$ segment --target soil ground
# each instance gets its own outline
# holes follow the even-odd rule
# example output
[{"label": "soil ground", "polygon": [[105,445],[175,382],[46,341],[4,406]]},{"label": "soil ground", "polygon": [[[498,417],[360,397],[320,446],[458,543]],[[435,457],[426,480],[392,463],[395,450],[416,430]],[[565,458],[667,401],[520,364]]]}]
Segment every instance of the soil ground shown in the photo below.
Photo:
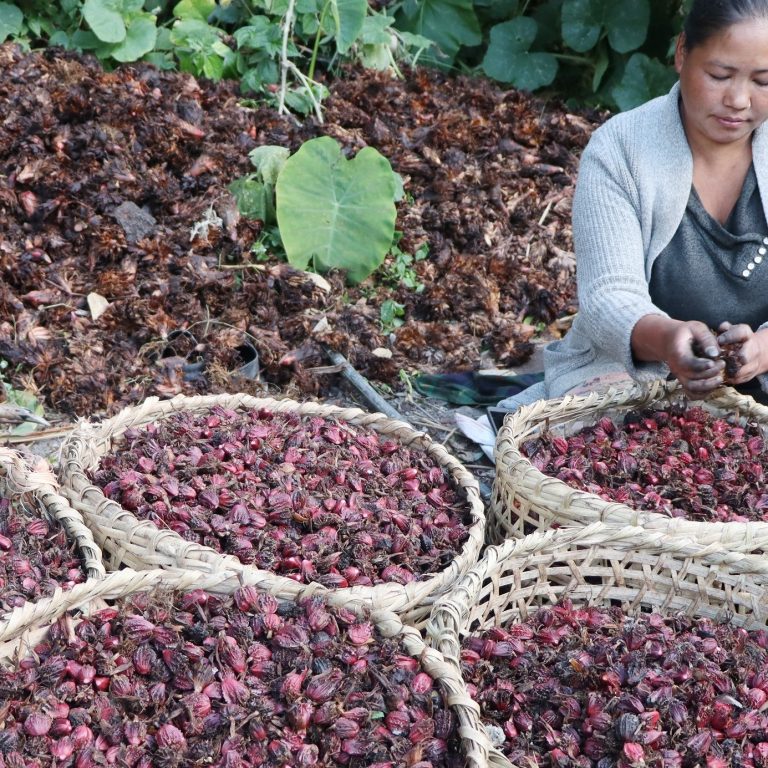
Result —
[{"label": "soil ground", "polygon": [[[6,44],[0,47],[0,99],[5,106],[0,125],[0,357],[5,384],[36,396],[55,425],[66,426],[80,418],[107,417],[150,396],[241,391],[257,395],[353,399],[357,396],[330,362],[328,349],[341,354],[414,424],[430,422],[430,432],[472,463],[481,457],[454,434],[451,406],[410,393],[402,385],[401,374],[538,367],[534,354],[544,339],[560,336],[576,306],[570,208],[578,155],[605,114],[570,111],[561,104],[502,89],[483,78],[453,77],[430,70],[406,71],[404,79],[351,69],[332,80],[322,122],[297,119],[243,100],[233,82],[217,84],[137,64],[106,73],[94,59],[52,49],[28,55]],[[326,273],[327,288],[275,258],[258,260],[252,248],[262,234],[262,222],[243,220],[226,185],[252,170],[247,152],[262,144],[278,144],[294,151],[307,139],[322,135],[335,137],[350,157],[365,145],[378,148],[404,180],[407,197],[398,207],[399,248],[411,254],[426,244],[429,257],[413,265],[424,290],[415,291],[387,277],[387,266],[359,286],[345,286],[343,274]],[[382,328],[380,308],[390,298],[405,308],[400,327]],[[199,229],[213,212],[222,224]]]}]

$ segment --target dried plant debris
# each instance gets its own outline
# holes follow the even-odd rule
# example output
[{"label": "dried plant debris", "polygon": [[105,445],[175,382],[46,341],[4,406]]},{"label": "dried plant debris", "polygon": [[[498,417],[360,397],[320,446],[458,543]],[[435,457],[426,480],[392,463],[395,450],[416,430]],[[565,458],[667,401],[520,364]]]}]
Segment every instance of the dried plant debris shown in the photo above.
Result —
[{"label": "dried plant debris", "polygon": [[[323,125],[307,120],[301,126],[269,107],[242,107],[236,83],[216,84],[138,64],[105,73],[94,59],[53,49],[26,55],[8,43],[0,48],[0,97],[5,106],[0,126],[0,356],[9,363],[12,384],[38,389],[48,408],[75,415],[108,414],[153,395],[281,388],[290,393],[322,395],[335,378],[312,370],[327,365],[320,342],[330,343],[364,374],[391,385],[402,368],[432,372],[479,368],[481,353],[498,354],[500,366],[529,357],[529,328],[573,312],[576,305],[569,210],[578,155],[603,114],[578,115],[473,77],[448,80],[444,73],[417,70],[398,81],[382,73],[350,71],[332,81]],[[398,210],[399,247],[410,254],[426,243],[430,256],[414,265],[424,289],[421,293],[371,278],[363,286],[345,289],[342,275],[329,274],[325,287],[281,262],[258,263],[251,252],[262,224],[241,218],[226,185],[252,169],[247,153],[258,145],[276,144],[295,151],[304,140],[323,134],[335,137],[350,154],[367,145],[379,149],[403,177],[409,194]],[[388,298],[404,305],[404,324],[393,333],[381,332],[380,307]],[[258,357],[258,379],[242,367]],[[371,352],[384,346],[393,354],[385,361]],[[189,347],[178,349],[178,334],[189,335]]]}]

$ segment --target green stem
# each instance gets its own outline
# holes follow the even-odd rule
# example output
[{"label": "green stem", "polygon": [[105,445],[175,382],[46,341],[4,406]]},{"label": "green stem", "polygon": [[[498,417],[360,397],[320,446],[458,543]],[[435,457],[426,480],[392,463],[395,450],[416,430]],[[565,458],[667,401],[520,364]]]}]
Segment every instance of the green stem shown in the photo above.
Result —
[{"label": "green stem", "polygon": [[580,56],[569,54],[552,53],[552,55],[559,60],[568,61],[579,64],[589,65],[593,64],[592,60],[588,57],[584,56]]},{"label": "green stem", "polygon": [[330,0],[327,0],[322,10],[314,43],[311,60],[308,71],[308,78],[310,81],[314,81],[314,74],[316,63],[318,57],[321,37],[323,32],[323,25],[327,11],[330,5]]}]

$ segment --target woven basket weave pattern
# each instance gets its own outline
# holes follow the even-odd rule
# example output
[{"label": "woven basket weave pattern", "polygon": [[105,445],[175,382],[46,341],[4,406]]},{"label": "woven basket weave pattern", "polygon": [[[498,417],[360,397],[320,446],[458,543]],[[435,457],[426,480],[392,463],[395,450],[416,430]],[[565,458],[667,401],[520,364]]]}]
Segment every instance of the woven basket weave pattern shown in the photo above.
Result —
[{"label": "woven basket weave pattern", "polygon": [[[340,592],[339,601],[361,600],[376,608],[386,608],[408,616],[411,622],[426,621],[433,596],[448,590],[459,576],[477,562],[485,534],[485,515],[476,479],[440,445],[408,425],[377,413],[368,413],[356,408],[340,408],[311,402],[301,403],[290,400],[257,399],[246,395],[218,395],[195,397],[179,397],[162,401],[152,397],[140,406],[126,409],[102,425],[81,424],[62,446],[60,466],[61,485],[72,505],[80,512],[107,556],[110,570],[125,566],[139,570],[155,568],[177,569],[213,573],[226,569],[235,584],[247,573],[262,588],[289,599],[313,593]],[[173,531],[159,529],[151,522],[141,521],[109,499],[89,481],[86,471],[96,467],[102,455],[109,453],[115,441],[127,428],[147,425],[182,410],[198,414],[208,413],[214,405],[236,410],[265,408],[273,412],[333,418],[351,425],[372,429],[402,445],[422,449],[448,473],[456,487],[466,500],[472,522],[467,542],[448,567],[426,579],[404,585],[389,583],[372,586],[330,590],[315,583],[307,585],[245,565],[233,556],[223,555],[208,547],[185,540]]]},{"label": "woven basket weave pattern", "polygon": [[[748,628],[765,627],[768,617],[768,591],[765,586],[768,566],[763,554],[726,551],[716,545],[703,547],[695,541],[668,537],[662,532],[633,527],[617,530],[598,522],[584,527],[537,532],[521,539],[510,539],[500,545],[488,547],[478,565],[461,579],[454,590],[437,601],[427,627],[432,644],[461,675],[461,640],[467,635],[529,619],[540,607],[568,597],[577,605],[621,606],[629,615],[652,610],[666,615],[679,614],[717,619],[727,618]],[[470,723],[469,732],[483,729],[475,706],[463,714]],[[510,762],[494,749],[490,752],[494,765],[511,766]]]},{"label": "woven basket weave pattern", "polygon": [[[651,406],[683,402],[683,391],[675,384],[659,381],[648,386],[622,390],[609,389],[602,392],[533,403],[508,416],[498,436],[495,452],[496,470],[487,524],[487,538],[490,543],[499,543],[508,537],[518,538],[535,530],[559,526],[584,525],[600,520],[614,526],[637,525],[666,531],[670,535],[693,536],[703,543],[716,541],[729,548],[753,548],[759,541],[768,547],[768,523],[711,522],[672,518],[660,513],[633,509],[625,504],[609,502],[591,493],[574,489],[562,481],[543,474],[520,452],[521,444],[548,431],[569,436],[604,416],[622,417],[629,411]],[[719,416],[735,416],[756,421],[768,429],[768,408],[728,388],[722,388],[717,395],[702,401],[693,401]]]},{"label": "woven basket weave pattern", "polygon": [[[19,452],[6,448],[0,448],[0,490],[19,503],[32,503],[41,515],[56,521],[62,526],[69,540],[75,542],[81,556],[85,575],[90,578],[102,578],[105,574],[101,550],[95,541],[90,529],[86,526],[80,513],[71,507],[68,501],[60,494],[56,479],[46,461],[31,456],[26,457]],[[36,463],[32,463],[33,457]]]}]

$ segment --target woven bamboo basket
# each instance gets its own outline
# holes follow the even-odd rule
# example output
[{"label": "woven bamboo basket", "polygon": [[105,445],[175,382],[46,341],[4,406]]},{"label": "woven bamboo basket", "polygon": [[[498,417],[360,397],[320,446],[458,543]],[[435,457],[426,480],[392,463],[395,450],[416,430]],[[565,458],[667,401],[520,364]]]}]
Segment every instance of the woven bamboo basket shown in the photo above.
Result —
[{"label": "woven bamboo basket", "polygon": [[56,522],[62,526],[69,540],[75,542],[81,557],[83,569],[86,577],[96,579],[103,577],[106,571],[103,563],[101,550],[79,512],[72,508],[66,498],[59,493],[59,485],[49,465],[45,460],[7,448],[0,448],[0,489],[13,503],[25,505],[34,510],[35,514]]},{"label": "woven bamboo basket", "polygon": [[[652,611],[667,615],[681,615],[729,620],[748,629],[764,628],[768,620],[768,562],[761,553],[729,551],[718,544],[703,546],[697,542],[638,527],[612,528],[600,522],[586,526],[539,531],[520,539],[509,539],[500,545],[487,547],[480,562],[458,582],[455,588],[436,602],[426,629],[431,643],[461,675],[461,644],[464,637],[495,627],[527,620],[538,608],[568,597],[575,605],[620,606],[629,615]],[[528,768],[511,763],[494,745],[489,752],[488,762],[469,763],[474,768],[493,764],[507,768]],[[469,734],[485,728],[477,716],[479,708],[476,704],[463,712]]]},{"label": "woven bamboo basket", "polygon": [[[182,592],[201,590],[221,594],[230,594],[239,586],[251,584],[260,586],[255,574],[218,572],[151,570],[137,571],[128,568],[108,574],[103,579],[90,579],[66,592],[59,591],[52,596],[20,607],[0,618],[0,663],[11,663],[32,653],[35,646],[45,640],[52,623],[68,614],[74,624],[79,616],[100,609],[111,602],[137,593],[157,590]],[[469,750],[467,766],[485,765],[483,756],[489,753],[490,747],[484,730],[476,728],[477,714],[469,720],[466,713],[476,713],[477,707],[468,695],[465,686],[453,665],[446,662],[438,651],[428,645],[417,629],[403,622],[402,618],[388,609],[370,610],[369,601],[353,600],[342,604],[337,591],[328,594],[336,603],[362,616],[367,616],[385,638],[398,638],[407,653],[418,660],[421,666],[436,682],[446,704],[455,711],[463,745]],[[280,597],[280,589],[274,589],[273,594]]]},{"label": "woven bamboo basket", "polygon": [[[357,408],[342,408],[310,402],[301,403],[291,400],[258,399],[242,394],[192,397],[179,396],[169,400],[149,399],[140,406],[126,409],[113,418],[99,425],[84,423],[74,430],[62,446],[59,471],[62,488],[73,507],[79,511],[105,553],[108,570],[126,566],[139,570],[156,568],[190,570],[211,574],[226,569],[235,583],[247,573],[261,587],[286,598],[295,599],[308,593],[340,592],[338,601],[362,600],[374,608],[387,608],[415,623],[426,621],[432,598],[446,590],[477,561],[485,537],[485,514],[477,480],[441,446],[403,422],[393,420],[379,413],[369,413]],[[126,429],[150,424],[181,410],[200,414],[207,413],[216,404],[236,411],[263,408],[273,412],[334,418],[345,423],[371,429],[406,446],[422,449],[449,474],[455,486],[465,499],[470,516],[469,538],[455,558],[445,569],[426,578],[405,584],[387,583],[366,587],[356,586],[332,591],[316,583],[302,585],[292,579],[244,565],[236,557],[220,554],[211,548],[186,540],[171,530],[161,530],[150,522],[140,520],[104,495],[87,477],[86,471],[96,467],[101,456],[109,452]]]},{"label": "woven bamboo basket", "polygon": [[[622,503],[606,501],[595,494],[574,489],[561,480],[542,474],[520,451],[521,444],[548,432],[557,435],[571,435],[607,416],[620,419],[629,412],[640,408],[685,403],[685,394],[676,382],[657,381],[649,385],[622,389],[611,388],[583,396],[567,396],[560,399],[538,401],[509,414],[499,432],[495,448],[496,472],[488,514],[487,535],[489,543],[499,543],[509,537],[518,538],[536,530],[559,526],[584,525],[600,520],[616,527],[640,525],[644,527],[686,537],[694,537],[702,543],[717,542],[728,548],[752,548],[758,543],[768,547],[768,522],[709,522],[670,517],[657,512],[637,510]],[[728,387],[724,387],[705,400],[688,401],[690,405],[700,405],[716,415],[758,422],[768,433],[768,408]]]}]

